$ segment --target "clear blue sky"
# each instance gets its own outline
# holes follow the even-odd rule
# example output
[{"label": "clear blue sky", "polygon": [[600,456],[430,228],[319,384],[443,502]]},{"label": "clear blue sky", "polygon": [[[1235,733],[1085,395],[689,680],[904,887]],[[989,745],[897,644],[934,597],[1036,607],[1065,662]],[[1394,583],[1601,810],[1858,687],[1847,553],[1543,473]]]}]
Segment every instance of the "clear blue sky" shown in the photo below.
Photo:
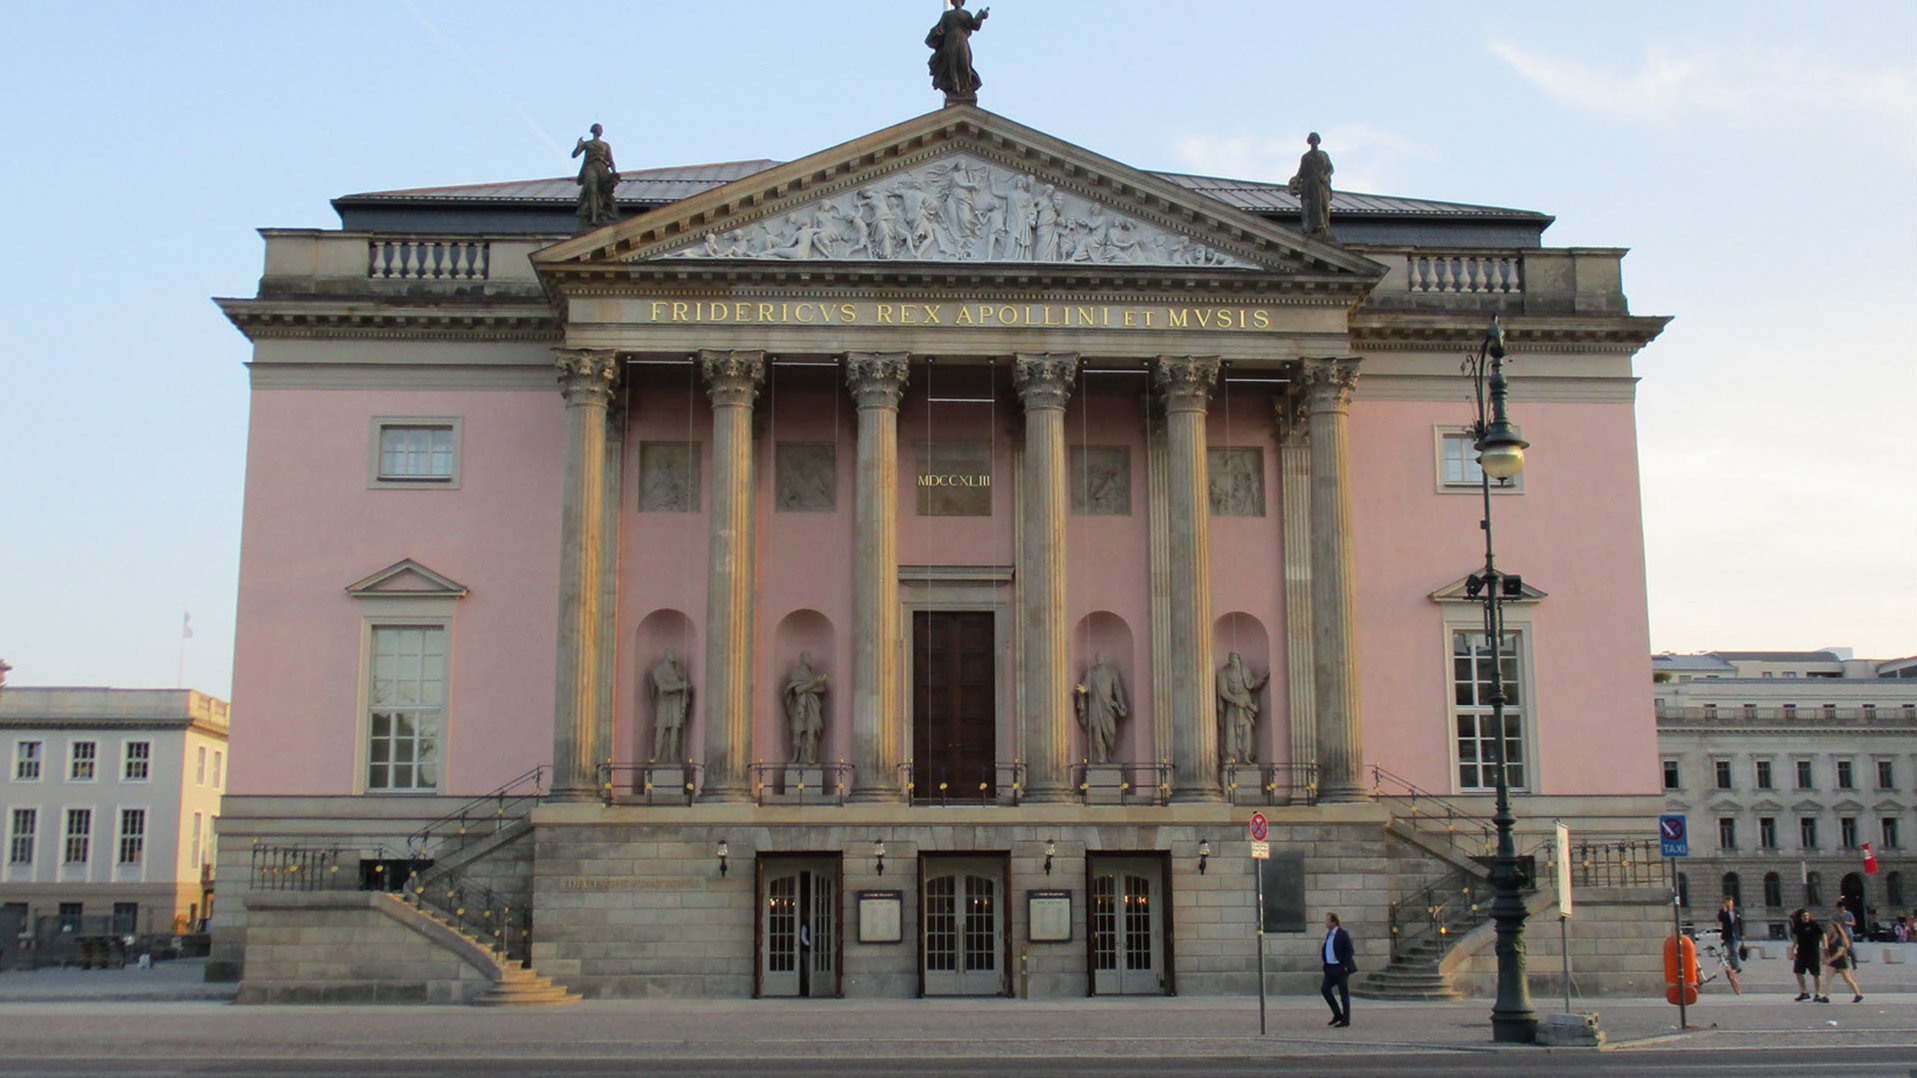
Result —
[{"label": "clear blue sky", "polygon": [[[1654,649],[1849,646],[1877,658],[1917,651],[1917,3],[1296,4],[1270,2],[1000,0],[975,45],[985,107],[1132,165],[1275,180],[1288,176],[1306,130],[1322,131],[1342,188],[1540,209],[1558,216],[1548,244],[1630,246],[1625,285],[1635,311],[1678,319],[1641,357],[1640,429]],[[807,5],[681,0],[575,5],[463,2],[31,4],[6,0],[0,17],[0,403],[0,650],[19,684],[173,685],[183,608],[193,613],[186,682],[228,692],[246,425],[246,343],[209,301],[255,291],[263,226],[337,227],[328,198],[357,191],[570,174],[566,152],[591,121],[603,122],[623,168],[804,154],[935,108],[921,43],[939,0],[831,0]]]}]

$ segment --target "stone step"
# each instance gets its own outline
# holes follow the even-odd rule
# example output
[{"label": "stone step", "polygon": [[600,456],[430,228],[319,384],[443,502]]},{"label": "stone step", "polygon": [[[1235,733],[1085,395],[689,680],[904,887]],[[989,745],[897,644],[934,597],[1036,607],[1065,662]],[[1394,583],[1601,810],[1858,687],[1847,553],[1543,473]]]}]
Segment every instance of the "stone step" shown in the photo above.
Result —
[{"label": "stone step", "polygon": [[582,996],[555,988],[538,994],[495,995],[490,993],[474,1000],[472,1005],[483,1007],[514,1007],[570,1005],[582,1002]]}]

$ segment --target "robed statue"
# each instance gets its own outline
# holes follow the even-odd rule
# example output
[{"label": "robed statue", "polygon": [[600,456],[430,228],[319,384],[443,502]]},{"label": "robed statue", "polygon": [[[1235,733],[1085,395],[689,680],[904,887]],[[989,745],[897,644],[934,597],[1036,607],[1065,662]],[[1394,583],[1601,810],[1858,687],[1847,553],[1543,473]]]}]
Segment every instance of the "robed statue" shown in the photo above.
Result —
[{"label": "robed statue", "polygon": [[791,763],[801,765],[817,765],[817,743],[823,732],[822,698],[827,684],[827,676],[814,668],[812,655],[804,651],[789,676],[784,689],[785,708],[789,723],[792,741]]},{"label": "robed statue", "polygon": [[1249,671],[1240,655],[1233,651],[1215,677],[1218,705],[1225,736],[1225,759],[1246,764],[1255,761],[1255,729],[1259,708],[1256,695],[1269,679],[1269,673],[1253,676]]},{"label": "robed statue", "polygon": [[989,15],[989,8],[982,8],[976,16],[965,10],[965,0],[952,0],[952,4],[928,34],[925,43],[933,51],[928,63],[934,87],[945,92],[948,104],[975,102],[982,81],[973,67],[969,36],[980,29]]},{"label": "robed statue", "polygon": [[677,661],[673,650],[667,647],[663,658],[650,668],[649,677],[654,705],[654,762],[671,764],[682,763],[682,738],[691,692],[691,685],[685,668]]},{"label": "robed statue", "polygon": [[576,212],[586,227],[595,227],[615,221],[618,215],[615,195],[619,180],[610,145],[602,139],[603,127],[595,122],[590,129],[590,138],[580,137],[571,156],[584,158],[575,181],[580,188]]},{"label": "robed statue", "polygon": [[1106,664],[1102,653],[1097,653],[1092,666],[1075,689],[1075,708],[1077,720],[1086,733],[1089,761],[1095,764],[1111,763],[1115,745],[1117,720],[1128,715],[1125,692],[1118,672]]},{"label": "robed statue", "polygon": [[1332,195],[1331,180],[1334,169],[1329,155],[1319,148],[1321,140],[1319,133],[1311,132],[1307,140],[1310,149],[1301,158],[1297,173],[1289,180],[1288,191],[1300,198],[1302,231],[1307,235],[1331,239],[1329,218]]}]

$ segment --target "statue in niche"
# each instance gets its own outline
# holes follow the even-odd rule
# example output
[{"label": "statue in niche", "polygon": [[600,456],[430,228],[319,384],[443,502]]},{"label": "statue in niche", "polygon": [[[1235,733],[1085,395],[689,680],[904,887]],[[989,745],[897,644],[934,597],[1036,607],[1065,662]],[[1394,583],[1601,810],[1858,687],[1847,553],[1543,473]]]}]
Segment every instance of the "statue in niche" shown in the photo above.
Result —
[{"label": "statue in niche", "polygon": [[822,698],[827,686],[827,676],[814,668],[812,655],[808,652],[802,652],[798,662],[790,674],[784,690],[785,709],[789,722],[792,740],[791,763],[810,766],[817,764],[817,744],[823,732]]},{"label": "statue in niche", "polygon": [[1306,235],[1332,239],[1329,222],[1332,193],[1331,178],[1334,170],[1330,157],[1319,148],[1321,139],[1318,133],[1312,131],[1307,138],[1310,149],[1301,158],[1297,174],[1288,181],[1289,192],[1300,197],[1302,230]]},{"label": "statue in niche", "polygon": [[580,137],[571,156],[584,158],[575,181],[580,188],[577,213],[586,227],[595,227],[615,221],[618,215],[615,194],[619,180],[610,145],[602,140],[603,126],[595,122],[590,129],[590,138]]},{"label": "statue in niche", "polygon": [[948,104],[974,103],[982,82],[973,66],[969,37],[980,29],[989,15],[989,7],[981,9],[976,16],[965,10],[965,0],[952,0],[952,4],[928,34],[925,43],[933,52],[927,63],[934,87],[946,94]]},{"label": "statue in niche", "polygon": [[1216,688],[1220,717],[1225,733],[1225,758],[1229,761],[1248,763],[1255,761],[1255,729],[1259,708],[1255,694],[1269,681],[1269,673],[1252,676],[1239,653],[1231,652],[1216,676]]},{"label": "statue in niche", "polygon": [[1095,654],[1094,663],[1079,684],[1075,686],[1075,708],[1077,720],[1086,733],[1089,759],[1094,765],[1111,763],[1115,745],[1117,721],[1129,715],[1125,694],[1119,673],[1106,664],[1102,652]]},{"label": "statue in niche", "polygon": [[675,764],[682,762],[682,738],[691,692],[691,685],[685,668],[677,661],[673,649],[667,647],[663,658],[652,666],[649,672],[654,708],[654,741],[653,762]]}]

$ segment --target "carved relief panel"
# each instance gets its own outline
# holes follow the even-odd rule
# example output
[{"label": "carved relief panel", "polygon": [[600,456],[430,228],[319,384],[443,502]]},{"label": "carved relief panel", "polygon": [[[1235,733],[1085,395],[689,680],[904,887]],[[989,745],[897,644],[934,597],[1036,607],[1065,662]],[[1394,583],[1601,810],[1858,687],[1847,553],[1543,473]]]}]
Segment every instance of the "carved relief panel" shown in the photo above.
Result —
[{"label": "carved relief panel", "polygon": [[1131,514],[1131,468],[1129,447],[1123,446],[1072,446],[1070,463],[1071,509],[1075,515],[1112,515],[1125,516]]},{"label": "carved relief panel", "polygon": [[700,467],[699,444],[689,442],[642,442],[640,448],[639,473],[639,510],[649,512],[697,512],[700,507]]},{"label": "carved relief panel", "polygon": [[1208,450],[1209,490],[1210,510],[1213,516],[1262,517],[1265,513],[1264,466],[1261,447],[1213,447]]},{"label": "carved relief panel", "polygon": [[774,446],[774,507],[779,512],[830,512],[836,510],[836,447],[830,443],[779,442]]}]

